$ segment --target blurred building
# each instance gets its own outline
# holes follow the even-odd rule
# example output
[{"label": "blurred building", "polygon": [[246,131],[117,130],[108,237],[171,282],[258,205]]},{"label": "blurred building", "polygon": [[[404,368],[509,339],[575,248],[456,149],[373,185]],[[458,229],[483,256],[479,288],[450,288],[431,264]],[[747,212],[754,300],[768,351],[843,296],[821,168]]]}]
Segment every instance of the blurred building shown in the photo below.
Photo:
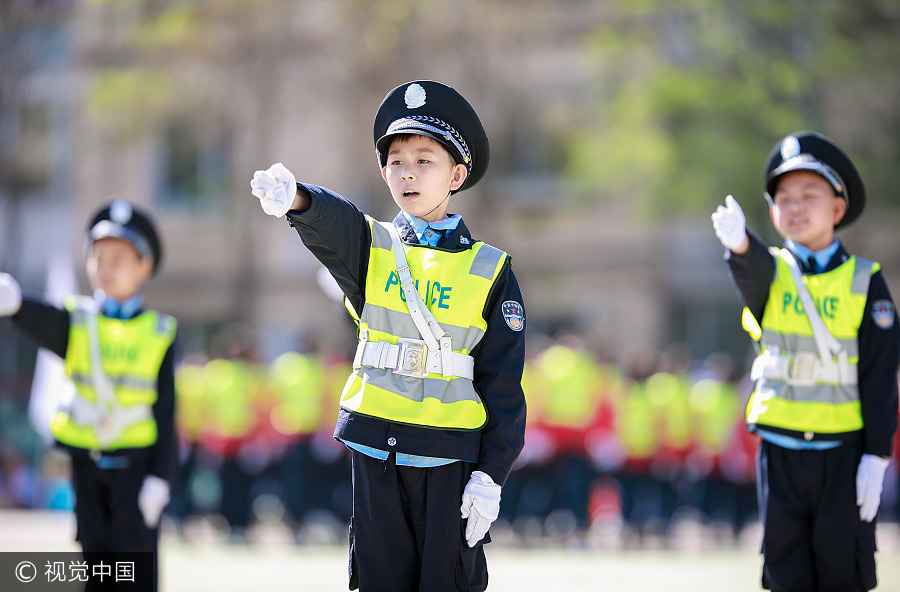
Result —
[{"label": "blurred building", "polygon": [[[639,224],[626,206],[629,198],[572,204],[562,168],[563,138],[589,104],[593,80],[582,64],[584,35],[604,17],[602,2],[570,2],[561,11],[552,3],[533,2],[513,20],[501,2],[483,4],[478,22],[468,18],[397,38],[367,27],[378,16],[367,3],[308,0],[301,2],[266,2],[212,12],[202,24],[188,18],[190,2],[181,17],[168,3],[59,2],[59,17],[42,23],[41,59],[22,79],[21,104],[5,116],[22,135],[8,134],[7,146],[29,158],[17,164],[31,172],[31,183],[0,203],[0,217],[6,232],[0,264],[17,275],[26,289],[41,291],[54,258],[75,264],[82,289],[81,234],[90,211],[114,197],[127,197],[154,212],[163,230],[165,249],[162,273],[146,286],[147,303],[181,319],[188,349],[205,347],[217,328],[233,320],[252,327],[264,356],[299,347],[308,339],[333,349],[350,347],[353,327],[315,279],[319,266],[286,223],[264,215],[248,188],[253,171],[281,160],[302,180],[332,187],[377,217],[392,217],[396,209],[380,177],[372,148],[371,121],[379,101],[393,86],[415,78],[438,78],[458,88],[480,112],[492,141],[492,167],[479,187],[455,197],[450,210],[464,215],[475,236],[509,250],[524,292],[531,331],[577,331],[607,350],[619,351],[637,343],[656,348],[675,340],[688,343],[698,356],[720,349],[738,353],[747,347],[738,325],[738,309],[708,219],[681,221],[660,228]],[[380,22],[402,29],[402,23]]]}]

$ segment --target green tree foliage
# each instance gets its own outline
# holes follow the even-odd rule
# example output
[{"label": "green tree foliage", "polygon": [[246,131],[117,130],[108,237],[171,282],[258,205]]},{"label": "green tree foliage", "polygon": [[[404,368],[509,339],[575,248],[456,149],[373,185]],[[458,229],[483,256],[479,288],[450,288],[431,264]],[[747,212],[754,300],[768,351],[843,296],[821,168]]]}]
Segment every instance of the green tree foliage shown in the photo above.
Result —
[{"label": "green tree foliage", "polygon": [[[568,169],[579,197],[630,201],[638,214],[667,216],[678,213],[708,213],[731,192],[745,204],[761,198],[763,165],[769,150],[782,135],[801,129],[815,129],[833,138],[852,155],[865,177],[870,194],[896,195],[898,180],[889,163],[897,160],[900,119],[891,105],[900,92],[900,81],[894,71],[900,49],[896,34],[900,20],[898,5],[887,0],[866,0],[850,3],[834,0],[749,1],[701,0],[673,3],[660,0],[623,0],[614,4],[610,17],[584,39],[596,82],[595,107],[588,122],[570,137]],[[764,215],[764,208],[751,208],[750,215]]]}]

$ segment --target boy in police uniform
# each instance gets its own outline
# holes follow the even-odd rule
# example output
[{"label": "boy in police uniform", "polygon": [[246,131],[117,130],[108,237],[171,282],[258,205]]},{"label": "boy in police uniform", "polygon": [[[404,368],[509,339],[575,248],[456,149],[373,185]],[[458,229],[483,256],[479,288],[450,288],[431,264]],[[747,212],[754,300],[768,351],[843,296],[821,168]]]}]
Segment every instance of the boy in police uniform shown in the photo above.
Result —
[{"label": "boy in police uniform", "polygon": [[250,186],[267,214],[286,217],[307,247],[333,274],[359,327],[359,342],[352,373],[344,389],[334,436],[352,451],[353,511],[350,525],[350,588],[368,592],[485,590],[487,571],[482,545],[490,540],[487,530],[498,515],[501,489],[523,445],[526,409],[521,384],[525,318],[522,297],[507,254],[472,237],[459,215],[447,214],[450,195],[474,186],[483,176],[489,163],[489,142],[476,112],[457,91],[439,82],[419,80],[401,85],[387,94],[374,119],[374,140],[381,173],[400,211],[391,223],[377,222],[340,195],[318,186],[298,182],[280,162],[255,174]]},{"label": "boy in police uniform", "polygon": [[[152,552],[152,561],[135,565],[135,586],[156,589],[158,522],[169,499],[170,484],[176,468],[174,365],[177,348],[175,318],[144,308],[140,288],[160,268],[161,245],[150,217],[119,199],[95,214],[84,237],[87,275],[94,290],[93,298],[69,296],[62,310],[37,297],[22,294],[17,281],[10,274],[0,273],[0,316],[10,316],[14,325],[41,347],[46,348],[63,358],[65,371],[74,388],[52,416],[50,428],[55,441],[71,455],[78,541],[84,553]],[[88,577],[88,590],[101,581]],[[142,573],[140,565],[152,566],[152,573]]]},{"label": "boy in police uniform", "polygon": [[863,182],[851,161],[829,138],[806,130],[786,136],[771,150],[765,170],[765,193],[774,227],[786,239],[782,249],[769,249],[756,235],[746,230],[745,216],[733,196],[711,216],[716,234],[725,247],[729,271],[745,305],[744,326],[759,345],[760,354],[750,370],[756,385],[746,408],[746,425],[762,439],[757,460],[758,498],[763,529],[763,587],[776,591],[860,591],[875,588],[875,519],[897,422],[898,391],[896,378],[900,356],[900,338],[894,305],[879,264],[849,254],[833,232],[853,222],[863,210],[865,198]]}]

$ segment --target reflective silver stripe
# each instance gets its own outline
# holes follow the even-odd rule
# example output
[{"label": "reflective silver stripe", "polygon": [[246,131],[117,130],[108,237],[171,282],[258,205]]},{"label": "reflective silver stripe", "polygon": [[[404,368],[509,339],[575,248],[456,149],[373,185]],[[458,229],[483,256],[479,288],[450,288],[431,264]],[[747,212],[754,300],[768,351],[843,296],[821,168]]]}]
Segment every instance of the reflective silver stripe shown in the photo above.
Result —
[{"label": "reflective silver stripe", "polygon": [[[379,330],[379,328],[390,328],[389,333],[399,337],[419,338],[418,330],[408,313],[394,310],[367,302],[360,321],[366,323],[371,330]],[[484,335],[484,331],[477,327],[463,327],[442,323],[442,328],[451,335],[451,339],[457,351],[470,351],[480,342]]]},{"label": "reflective silver stripe", "polygon": [[857,366],[848,362],[845,355],[839,355],[837,360],[823,360],[819,358],[812,352],[801,352],[795,355],[779,354],[773,349],[766,349],[754,361],[751,368],[750,379],[755,380],[765,378],[775,381],[786,381],[789,385],[799,387],[806,387],[818,384],[853,386],[858,385]]},{"label": "reflective silver stripe", "polygon": [[72,316],[72,325],[86,325],[87,316],[88,312],[79,306],[77,306],[70,311],[70,313]]},{"label": "reflective silver stripe", "polygon": [[470,268],[469,273],[489,280],[493,279],[494,271],[504,252],[487,244],[483,244],[477,253]]},{"label": "reflective silver stripe", "polygon": [[[799,352],[804,351],[816,353],[818,352],[814,337],[809,336],[779,333],[769,330],[763,330],[760,343],[767,347],[778,347],[781,351],[794,352]],[[847,353],[849,358],[857,358],[859,354],[858,347],[858,341],[854,338],[852,339],[838,339],[838,341]]]},{"label": "reflective silver stripe", "polygon": [[762,379],[757,385],[755,389],[757,393],[770,389],[781,399],[798,402],[832,403],[836,404],[851,403],[859,401],[859,393],[857,388],[852,386],[826,385],[818,385],[806,387],[796,386],[790,386],[784,382]]},{"label": "reflective silver stripe", "polygon": [[868,294],[868,290],[874,265],[872,261],[857,257],[851,288],[851,293],[864,295]]},{"label": "reflective silver stripe", "polygon": [[370,225],[372,230],[372,246],[390,251],[392,246],[392,241],[389,232],[379,224],[373,221]]},{"label": "reflective silver stripe", "polygon": [[[156,380],[144,379],[131,376],[124,376],[114,377],[110,376],[109,379],[115,387],[124,387],[151,391],[155,394],[157,385]],[[73,373],[71,378],[76,384],[80,384],[89,387],[93,388],[94,385],[92,376],[83,374]]]},{"label": "reflective silver stripe", "polygon": [[105,421],[113,420],[120,432],[137,423],[153,419],[152,408],[148,405],[134,405],[125,407],[119,406],[109,409],[105,409],[76,395],[68,404],[64,410],[71,418],[76,423],[86,427],[97,428]]},{"label": "reflective silver stripe", "polygon": [[472,401],[482,403],[470,380],[465,378],[453,378],[449,380],[412,377],[395,374],[391,370],[365,367],[354,372],[362,377],[363,385],[369,384],[393,393],[415,402],[421,402],[426,398],[433,398],[445,403],[451,403],[463,401]]}]

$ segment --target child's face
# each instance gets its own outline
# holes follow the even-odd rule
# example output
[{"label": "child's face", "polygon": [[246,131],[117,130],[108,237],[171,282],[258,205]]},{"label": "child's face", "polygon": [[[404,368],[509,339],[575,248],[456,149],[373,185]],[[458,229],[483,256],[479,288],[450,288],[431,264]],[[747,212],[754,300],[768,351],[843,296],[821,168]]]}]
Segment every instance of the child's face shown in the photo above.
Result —
[{"label": "child's face", "polygon": [[436,141],[429,137],[418,135],[412,135],[407,138],[395,140],[390,146],[386,160],[386,166],[382,168],[382,176],[389,187],[394,200],[404,212],[429,222],[445,219],[450,192],[459,188],[466,178],[467,170],[464,165],[456,163],[448,152]]},{"label": "child's face", "polygon": [[109,297],[119,300],[126,300],[137,294],[141,286],[150,276],[152,272],[152,263],[141,259],[137,252],[131,244],[121,239],[109,237],[100,239],[94,242],[86,264],[87,274],[92,287],[96,289],[102,289]]},{"label": "child's face", "polygon": [[842,218],[846,210],[846,202],[841,198],[836,196],[830,184],[822,177],[814,172],[800,170],[786,173],[779,179],[773,199],[773,205],[770,209],[770,216],[777,231],[783,236],[814,251],[824,249],[833,242],[834,227]]}]

